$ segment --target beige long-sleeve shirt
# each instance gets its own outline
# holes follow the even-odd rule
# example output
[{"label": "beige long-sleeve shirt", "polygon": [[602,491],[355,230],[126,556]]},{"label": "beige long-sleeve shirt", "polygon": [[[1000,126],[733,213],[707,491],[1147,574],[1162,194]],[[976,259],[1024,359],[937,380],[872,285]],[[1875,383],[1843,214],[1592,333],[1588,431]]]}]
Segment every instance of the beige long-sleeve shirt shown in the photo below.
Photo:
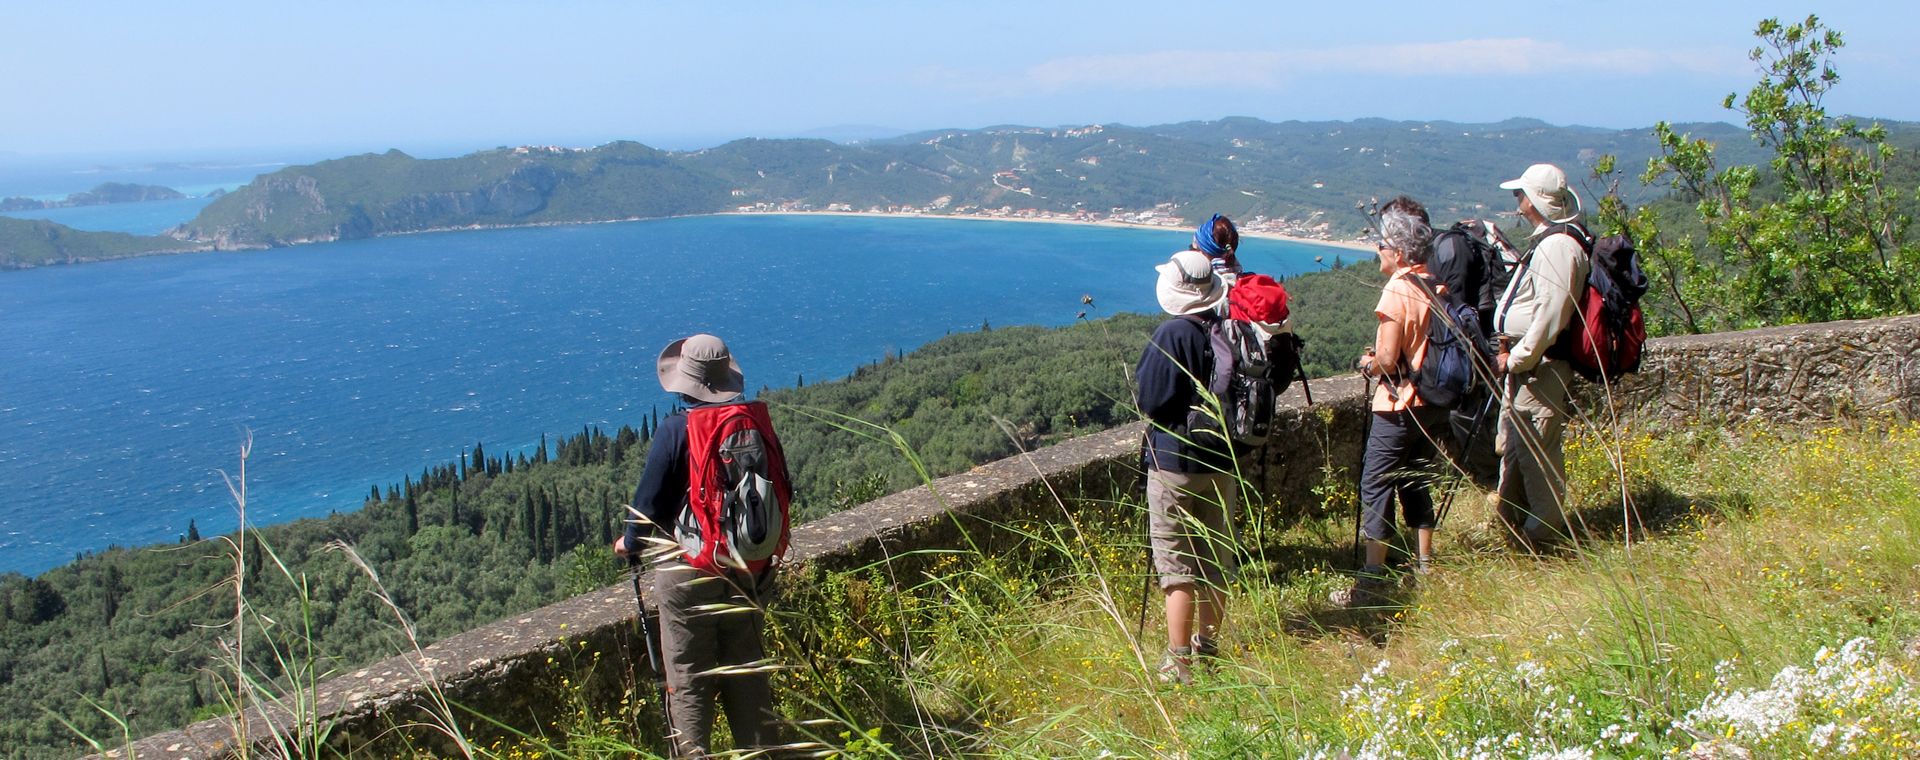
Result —
[{"label": "beige long-sleeve shirt", "polygon": [[1494,324],[1497,334],[1513,339],[1507,366],[1508,372],[1527,372],[1535,368],[1575,315],[1578,301],[1590,273],[1590,258],[1579,242],[1567,234],[1545,235],[1550,225],[1539,225],[1533,234],[1538,240],[1532,252],[1510,282],[1496,309]]}]

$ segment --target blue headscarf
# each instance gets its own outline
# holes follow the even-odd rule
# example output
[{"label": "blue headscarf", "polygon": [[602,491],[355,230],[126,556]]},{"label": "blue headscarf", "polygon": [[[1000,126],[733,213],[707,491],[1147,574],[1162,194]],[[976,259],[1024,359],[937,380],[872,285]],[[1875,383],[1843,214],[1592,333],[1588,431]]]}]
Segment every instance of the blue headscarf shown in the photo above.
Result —
[{"label": "blue headscarf", "polygon": [[[1225,218],[1221,215],[1215,214],[1197,228],[1194,237],[1195,247],[1211,258],[1219,258],[1230,252],[1215,241],[1213,232],[1216,222]],[[1228,224],[1232,224],[1229,219]]]}]

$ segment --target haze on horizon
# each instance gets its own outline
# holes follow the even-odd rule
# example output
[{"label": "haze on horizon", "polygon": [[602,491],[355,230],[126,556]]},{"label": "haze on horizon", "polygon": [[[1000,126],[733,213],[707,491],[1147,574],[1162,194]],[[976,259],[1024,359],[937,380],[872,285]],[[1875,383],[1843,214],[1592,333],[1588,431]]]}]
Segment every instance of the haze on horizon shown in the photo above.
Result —
[{"label": "haze on horizon", "polygon": [[1755,81],[1751,30],[1765,16],[1796,20],[1813,11],[1847,39],[1838,61],[1843,82],[1826,104],[1831,112],[1920,121],[1909,73],[1920,60],[1907,31],[1920,14],[1912,5],[1862,2],[1624,2],[1602,9],[1583,3],[1347,4],[1082,2],[943,5],[843,1],[804,6],[592,0],[539,5],[485,1],[387,4],[357,0],[300,6],[209,0],[159,4],[120,1],[9,7],[10,44],[0,47],[0,96],[14,116],[0,121],[0,155],[21,158],[114,154],[172,157],[298,148],[314,156],[397,148],[419,155],[450,155],[495,145],[550,144],[581,146],[628,138],[671,150],[704,147],[740,137],[852,136],[997,125],[1153,124],[1246,115],[1272,121],[1380,118],[1490,122],[1523,115],[1552,123],[1627,128],[1668,121],[1732,121],[1719,100]]}]

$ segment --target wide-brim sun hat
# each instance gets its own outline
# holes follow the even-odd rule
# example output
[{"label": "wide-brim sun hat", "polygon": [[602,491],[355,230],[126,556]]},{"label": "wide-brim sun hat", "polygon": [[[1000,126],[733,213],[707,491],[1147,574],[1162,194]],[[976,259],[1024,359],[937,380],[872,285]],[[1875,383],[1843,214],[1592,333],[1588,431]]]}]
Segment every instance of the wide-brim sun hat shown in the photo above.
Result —
[{"label": "wide-brim sun hat", "polygon": [[1502,189],[1517,190],[1525,193],[1537,211],[1551,223],[1561,223],[1571,221],[1580,215],[1581,206],[1578,196],[1569,186],[1564,172],[1554,164],[1541,163],[1532,165],[1519,177],[1499,184]]},{"label": "wide-brim sun hat", "polygon": [[1167,262],[1155,267],[1159,274],[1156,286],[1157,300],[1164,311],[1175,316],[1200,313],[1216,308],[1226,298],[1227,288],[1219,275],[1214,271],[1208,258],[1204,253],[1194,250],[1184,250],[1174,254]]},{"label": "wide-brim sun hat", "polygon": [[724,342],[718,337],[707,334],[697,334],[671,342],[658,357],[657,366],[659,382],[665,390],[705,402],[727,401],[741,394],[744,386],[742,372]]}]

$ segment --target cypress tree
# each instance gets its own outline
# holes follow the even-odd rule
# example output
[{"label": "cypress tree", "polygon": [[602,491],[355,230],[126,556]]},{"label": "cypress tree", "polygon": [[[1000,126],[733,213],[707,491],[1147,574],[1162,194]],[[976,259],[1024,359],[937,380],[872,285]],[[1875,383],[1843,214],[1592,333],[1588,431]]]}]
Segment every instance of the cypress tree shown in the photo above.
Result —
[{"label": "cypress tree", "polygon": [[550,545],[550,536],[551,504],[543,492],[537,500],[538,511],[535,524],[535,557],[543,564],[549,560],[548,550]]},{"label": "cypress tree", "polygon": [[121,574],[117,565],[107,565],[103,581],[102,608],[103,625],[110,625],[117,615],[120,598],[123,588]]},{"label": "cypress tree", "polygon": [[526,543],[530,556],[538,557],[538,549],[535,507],[533,503],[530,491],[523,490],[522,511],[522,523],[525,535]]},{"label": "cypress tree", "polygon": [[562,517],[559,513],[562,508],[557,497],[557,493],[550,489],[545,498],[547,523],[545,533],[547,556],[549,563],[560,556]]},{"label": "cypress tree", "polygon": [[260,574],[264,566],[264,553],[257,539],[249,531],[245,540],[246,551],[244,571],[247,583],[251,584],[258,583]]},{"label": "cypress tree", "polygon": [[194,520],[190,519],[186,535],[186,542],[191,543],[201,541],[201,536]]},{"label": "cypress tree", "polygon": [[407,535],[410,537],[418,533],[419,528],[418,515],[418,507],[416,498],[410,491],[405,497],[404,506],[407,530]]}]

